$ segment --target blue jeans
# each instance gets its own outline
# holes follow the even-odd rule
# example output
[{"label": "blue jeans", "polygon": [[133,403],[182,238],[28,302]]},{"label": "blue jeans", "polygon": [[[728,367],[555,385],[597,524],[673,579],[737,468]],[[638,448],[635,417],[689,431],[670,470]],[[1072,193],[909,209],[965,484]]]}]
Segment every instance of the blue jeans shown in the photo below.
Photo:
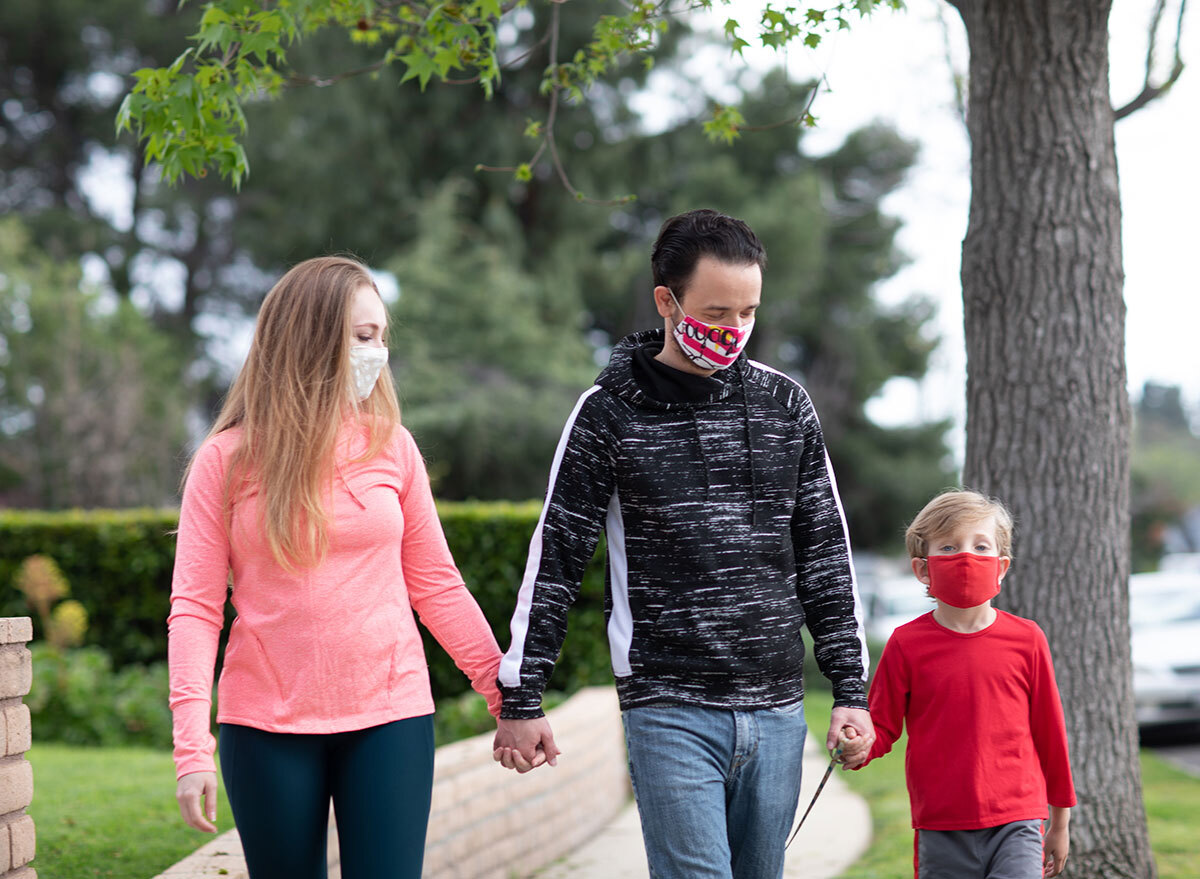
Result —
[{"label": "blue jeans", "polygon": [[801,702],[775,709],[732,710],[676,705],[640,707],[622,712],[631,775],[652,879],[777,879],[782,876],[785,842],[794,820],[800,788],[804,739],[807,730]]}]

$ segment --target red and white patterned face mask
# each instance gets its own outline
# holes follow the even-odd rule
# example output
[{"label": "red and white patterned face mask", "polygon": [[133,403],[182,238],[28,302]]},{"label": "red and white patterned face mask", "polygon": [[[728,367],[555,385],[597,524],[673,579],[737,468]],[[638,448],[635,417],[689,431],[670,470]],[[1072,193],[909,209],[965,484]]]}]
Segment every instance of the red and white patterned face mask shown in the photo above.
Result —
[{"label": "red and white patterned face mask", "polygon": [[949,555],[931,555],[926,558],[930,580],[929,594],[949,605],[960,608],[969,608],[984,604],[1000,592],[1000,560],[998,556],[980,555],[969,552],[961,552]]},{"label": "red and white patterned face mask", "polygon": [[684,317],[674,326],[673,335],[686,357],[701,368],[719,370],[726,368],[734,362],[745,348],[754,325],[753,320],[741,327],[733,327],[707,324],[686,314],[671,291],[672,299]]}]

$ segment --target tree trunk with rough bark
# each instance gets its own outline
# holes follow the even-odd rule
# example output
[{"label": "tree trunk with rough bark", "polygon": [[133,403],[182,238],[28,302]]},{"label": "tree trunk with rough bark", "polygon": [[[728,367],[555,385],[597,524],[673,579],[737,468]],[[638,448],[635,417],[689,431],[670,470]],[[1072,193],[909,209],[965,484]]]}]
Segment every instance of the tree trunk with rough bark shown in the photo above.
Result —
[{"label": "tree trunk with rough bark", "polygon": [[972,145],[972,197],[961,271],[967,354],[967,439],[964,484],[1004,499],[1018,520],[1014,564],[997,604],[1041,623],[1050,641],[1067,719],[1078,804],[1072,815],[1068,877],[1151,879],[1155,876],[1144,816],[1132,696],[1127,586],[1129,571],[1129,411],[1125,365],[1121,212],[1108,81],[1108,19],[1112,0],[949,0],[965,21],[970,49],[968,127]]}]

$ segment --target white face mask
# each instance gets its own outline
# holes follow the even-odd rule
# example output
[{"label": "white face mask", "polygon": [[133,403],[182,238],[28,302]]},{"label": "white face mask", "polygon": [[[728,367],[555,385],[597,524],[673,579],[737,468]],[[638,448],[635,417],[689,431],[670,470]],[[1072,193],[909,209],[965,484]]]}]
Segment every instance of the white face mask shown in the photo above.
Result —
[{"label": "white face mask", "polygon": [[364,346],[354,346],[349,349],[349,355],[354,388],[357,398],[361,401],[369,397],[377,381],[382,369],[388,361],[388,349],[384,347]]}]

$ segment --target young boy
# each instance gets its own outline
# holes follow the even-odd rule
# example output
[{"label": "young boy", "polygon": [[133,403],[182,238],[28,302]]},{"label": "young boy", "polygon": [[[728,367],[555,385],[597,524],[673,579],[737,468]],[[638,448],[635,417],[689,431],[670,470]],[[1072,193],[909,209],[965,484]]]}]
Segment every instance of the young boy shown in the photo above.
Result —
[{"label": "young boy", "polygon": [[[1070,808],[1075,803],[1062,710],[1046,638],[1036,623],[991,607],[1011,562],[1012,519],[1001,503],[972,491],[948,491],[930,501],[905,532],[913,571],[938,606],[930,613],[896,629],[886,645],[870,689],[869,706],[877,737],[865,763],[887,753],[907,725],[906,776],[916,837],[914,862],[917,879],[1032,879],[1060,874],[1068,857]],[[1043,839],[1042,822],[1049,812],[1050,823]]]}]

